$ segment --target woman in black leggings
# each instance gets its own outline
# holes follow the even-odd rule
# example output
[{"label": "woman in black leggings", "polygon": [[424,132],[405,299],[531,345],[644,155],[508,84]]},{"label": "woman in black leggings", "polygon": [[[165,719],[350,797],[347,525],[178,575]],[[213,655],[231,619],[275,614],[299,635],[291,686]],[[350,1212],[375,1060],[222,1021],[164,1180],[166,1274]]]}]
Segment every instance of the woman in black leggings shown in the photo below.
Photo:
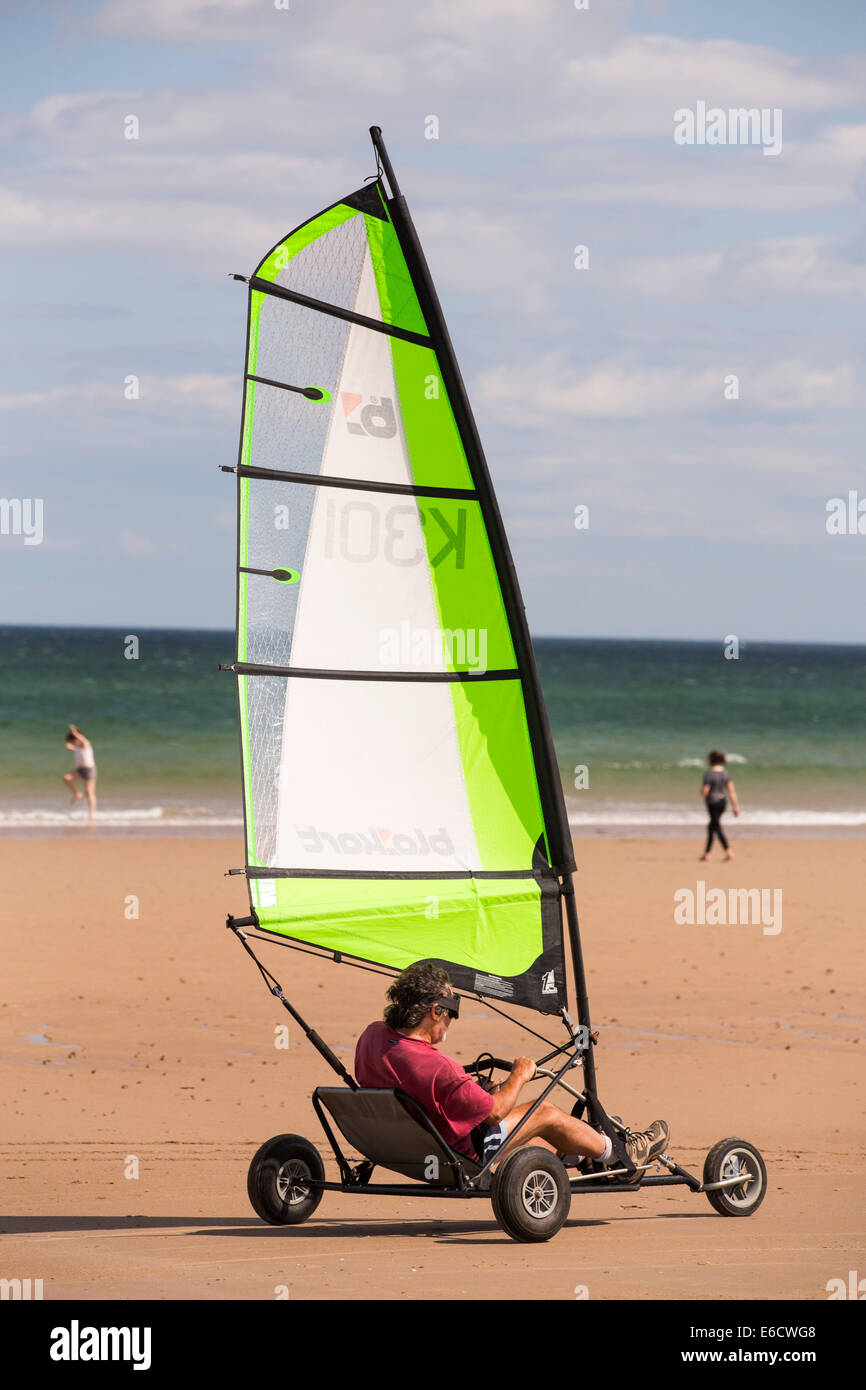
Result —
[{"label": "woman in black leggings", "polygon": [[707,861],[716,835],[725,851],[725,860],[733,860],[733,854],[729,847],[727,839],[721,827],[721,817],[727,807],[727,795],[730,794],[731,804],[735,817],[739,817],[739,807],[734,783],[725,766],[725,754],[718,750],[712,750],[708,756],[709,767],[703,776],[702,795],[706,800],[709,819],[706,847],[700,861]]}]

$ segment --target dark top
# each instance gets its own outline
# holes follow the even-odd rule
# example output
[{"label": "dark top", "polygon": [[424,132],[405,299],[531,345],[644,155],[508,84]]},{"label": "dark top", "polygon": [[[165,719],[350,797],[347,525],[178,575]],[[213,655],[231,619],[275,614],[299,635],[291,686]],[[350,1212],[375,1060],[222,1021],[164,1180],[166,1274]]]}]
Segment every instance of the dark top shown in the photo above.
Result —
[{"label": "dark top", "polygon": [[707,802],[716,802],[725,800],[727,788],[732,779],[728,771],[723,768],[710,768],[704,774],[702,787],[710,787],[707,796]]}]

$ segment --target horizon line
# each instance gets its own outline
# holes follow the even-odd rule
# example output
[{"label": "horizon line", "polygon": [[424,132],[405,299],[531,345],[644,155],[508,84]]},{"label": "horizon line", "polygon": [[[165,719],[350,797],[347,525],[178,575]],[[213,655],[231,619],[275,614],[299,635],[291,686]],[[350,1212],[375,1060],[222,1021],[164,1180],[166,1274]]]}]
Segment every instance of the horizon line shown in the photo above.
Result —
[{"label": "horizon line", "polygon": [[[44,629],[66,631],[81,631],[126,633],[132,635],[130,628],[135,627],[140,632],[186,633],[196,635],[215,634],[235,635],[235,627],[199,627],[140,624],[131,623],[124,626],[99,624],[62,624],[54,622],[37,623],[0,623],[0,631]],[[710,646],[724,645],[726,638],[710,638],[659,636],[614,636],[595,634],[571,634],[531,633],[532,641],[569,641],[672,643],[679,643]],[[866,647],[866,640],[848,642],[810,638],[790,638],[738,637],[740,646],[756,645],[771,646],[799,646],[861,648]]]}]

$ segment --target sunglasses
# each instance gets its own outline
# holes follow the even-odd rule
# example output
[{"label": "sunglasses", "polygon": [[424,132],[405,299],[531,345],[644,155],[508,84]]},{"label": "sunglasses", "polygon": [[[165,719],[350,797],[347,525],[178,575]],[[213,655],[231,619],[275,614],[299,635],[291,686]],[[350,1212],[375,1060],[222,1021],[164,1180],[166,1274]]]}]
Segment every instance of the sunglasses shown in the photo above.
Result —
[{"label": "sunglasses", "polygon": [[453,996],[443,997],[436,1001],[436,1006],[441,1013],[446,1011],[453,1019],[459,1016],[460,999],[457,995]]}]

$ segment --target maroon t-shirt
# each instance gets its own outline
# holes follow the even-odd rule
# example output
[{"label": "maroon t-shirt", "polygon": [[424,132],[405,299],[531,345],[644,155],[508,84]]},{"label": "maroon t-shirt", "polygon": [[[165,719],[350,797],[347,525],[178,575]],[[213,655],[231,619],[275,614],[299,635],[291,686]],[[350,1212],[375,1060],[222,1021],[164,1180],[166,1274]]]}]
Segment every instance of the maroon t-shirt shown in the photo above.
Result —
[{"label": "maroon t-shirt", "polygon": [[355,1077],[363,1087],[399,1088],[416,1100],[451,1147],[475,1158],[473,1143],[467,1138],[472,1130],[490,1115],[494,1104],[492,1096],[470,1077],[460,1065],[427,1041],[405,1037],[379,1021],[368,1026],[358,1041],[355,1057]]}]

